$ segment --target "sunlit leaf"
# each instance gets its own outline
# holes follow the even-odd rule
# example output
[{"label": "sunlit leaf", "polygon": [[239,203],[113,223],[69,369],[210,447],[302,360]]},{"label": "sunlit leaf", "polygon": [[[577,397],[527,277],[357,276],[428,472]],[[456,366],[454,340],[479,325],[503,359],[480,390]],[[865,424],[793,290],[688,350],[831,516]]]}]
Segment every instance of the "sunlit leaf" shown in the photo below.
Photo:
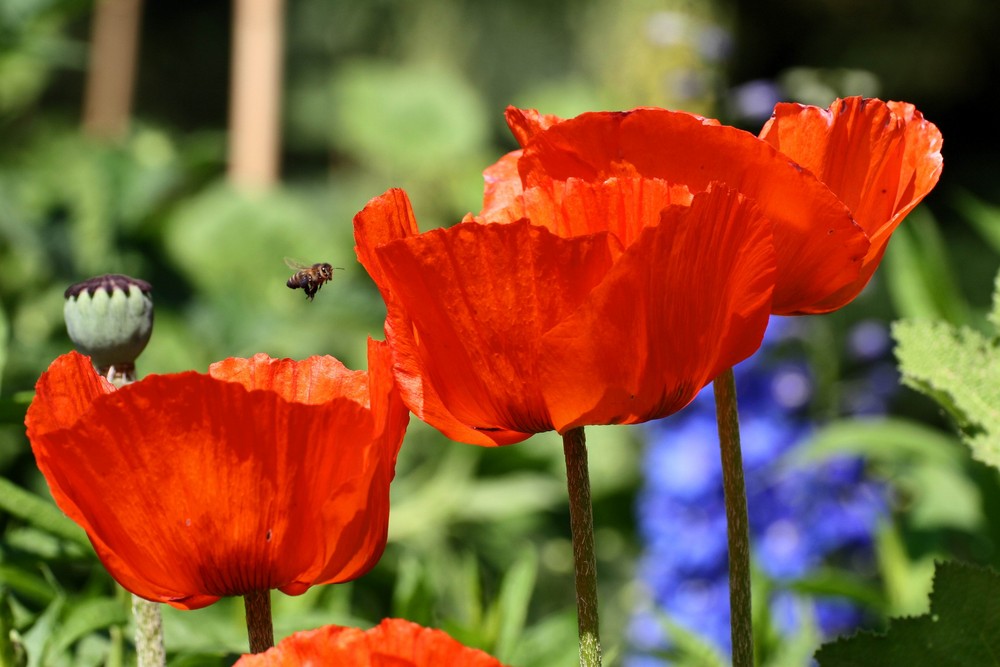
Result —
[{"label": "sunlit leaf", "polygon": [[897,312],[908,318],[942,319],[955,323],[966,323],[969,318],[968,309],[958,289],[950,263],[945,251],[946,246],[936,225],[926,208],[917,208],[893,234],[892,239],[885,256],[885,268],[879,273],[884,277]]},{"label": "sunlit leaf", "polygon": [[969,328],[956,328],[944,322],[902,321],[894,324],[892,331],[897,342],[896,353],[903,376],[904,383],[934,398],[954,417],[963,436],[976,458],[995,467],[1000,467],[1000,352],[996,342]]},{"label": "sunlit leaf", "polygon": [[930,600],[930,613],[918,617],[894,619],[885,634],[864,632],[823,646],[814,656],[821,667],[867,667],[873,665],[932,665],[939,667],[1000,666],[1000,576],[994,571],[954,562],[938,564]]}]

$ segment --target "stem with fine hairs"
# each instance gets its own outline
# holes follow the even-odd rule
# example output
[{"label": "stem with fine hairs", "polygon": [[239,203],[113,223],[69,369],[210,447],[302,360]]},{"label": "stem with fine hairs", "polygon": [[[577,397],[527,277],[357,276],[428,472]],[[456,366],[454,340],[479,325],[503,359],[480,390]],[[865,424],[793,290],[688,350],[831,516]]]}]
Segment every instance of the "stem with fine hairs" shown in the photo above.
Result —
[{"label": "stem with fine hairs", "polygon": [[166,664],[160,603],[149,601],[132,594],[132,610],[136,626],[135,635],[135,644],[138,667],[162,667]]},{"label": "stem with fine hairs", "polygon": [[250,652],[254,654],[264,652],[274,646],[274,640],[271,609],[270,590],[250,592],[244,595],[244,599]]},{"label": "stem with fine hairs", "polygon": [[586,441],[583,426],[569,430],[563,434],[563,441],[566,464],[577,601],[581,667],[599,667],[602,661],[599,628],[596,563],[593,520]]},{"label": "stem with fine hairs", "polygon": [[718,375],[713,384],[721,454],[728,538],[731,627],[733,667],[753,667],[754,659],[751,594],[750,550],[748,511],[740,443],[738,410],[734,375],[731,368]]}]

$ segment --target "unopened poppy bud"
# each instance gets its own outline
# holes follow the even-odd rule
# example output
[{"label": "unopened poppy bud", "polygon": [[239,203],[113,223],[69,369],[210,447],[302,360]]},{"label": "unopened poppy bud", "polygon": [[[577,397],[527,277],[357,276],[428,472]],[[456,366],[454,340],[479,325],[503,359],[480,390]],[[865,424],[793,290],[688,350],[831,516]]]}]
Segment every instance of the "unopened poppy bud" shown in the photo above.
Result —
[{"label": "unopened poppy bud", "polygon": [[70,286],[65,293],[64,316],[69,336],[80,352],[89,356],[99,372],[113,382],[117,377],[134,378],[134,363],[150,338],[153,320],[152,286],[145,281],[118,274],[109,274],[92,278]]}]

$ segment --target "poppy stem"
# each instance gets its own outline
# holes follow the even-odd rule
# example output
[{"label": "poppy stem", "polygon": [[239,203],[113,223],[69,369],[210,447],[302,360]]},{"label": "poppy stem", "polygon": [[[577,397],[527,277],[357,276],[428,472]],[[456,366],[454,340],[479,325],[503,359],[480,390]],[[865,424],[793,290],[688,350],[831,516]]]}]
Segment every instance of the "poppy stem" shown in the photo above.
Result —
[{"label": "poppy stem", "polygon": [[166,664],[160,603],[152,602],[132,594],[132,610],[136,625],[135,632],[135,645],[138,667],[162,667]]},{"label": "poppy stem", "polygon": [[713,382],[721,454],[728,538],[731,627],[733,667],[753,667],[754,660],[752,617],[749,526],[747,503],[740,443],[738,410],[734,375],[731,367],[718,376]]},{"label": "poppy stem", "polygon": [[270,596],[269,590],[251,592],[244,595],[250,653],[261,653],[273,647],[274,643]]},{"label": "poppy stem", "polygon": [[583,426],[569,430],[563,436],[564,453],[566,461],[571,530],[574,559],[578,615],[578,626],[580,645],[580,667],[599,667],[602,661],[599,630],[597,582],[593,519],[586,440]]}]

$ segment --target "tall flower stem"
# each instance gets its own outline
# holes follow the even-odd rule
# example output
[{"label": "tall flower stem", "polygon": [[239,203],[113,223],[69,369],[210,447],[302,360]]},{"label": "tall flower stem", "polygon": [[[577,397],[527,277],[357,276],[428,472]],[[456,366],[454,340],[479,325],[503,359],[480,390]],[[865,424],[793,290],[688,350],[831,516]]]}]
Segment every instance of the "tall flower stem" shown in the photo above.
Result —
[{"label": "tall flower stem", "polygon": [[593,519],[589,475],[588,459],[584,429],[580,426],[563,434],[564,455],[566,460],[571,529],[574,559],[580,645],[580,667],[597,667],[601,665],[601,650],[599,632],[597,582]]},{"label": "tall flower stem", "polygon": [[132,610],[136,626],[135,633],[135,644],[138,667],[162,667],[166,664],[160,603],[152,602],[132,594]]},{"label": "tall flower stem", "polygon": [[260,653],[274,647],[274,641],[271,609],[270,590],[248,592],[244,597],[250,653]]},{"label": "tall flower stem", "polygon": [[728,537],[731,626],[733,667],[753,667],[754,659],[752,621],[749,527],[747,503],[740,443],[736,390],[733,370],[729,368],[714,380],[714,389],[721,455]]}]

